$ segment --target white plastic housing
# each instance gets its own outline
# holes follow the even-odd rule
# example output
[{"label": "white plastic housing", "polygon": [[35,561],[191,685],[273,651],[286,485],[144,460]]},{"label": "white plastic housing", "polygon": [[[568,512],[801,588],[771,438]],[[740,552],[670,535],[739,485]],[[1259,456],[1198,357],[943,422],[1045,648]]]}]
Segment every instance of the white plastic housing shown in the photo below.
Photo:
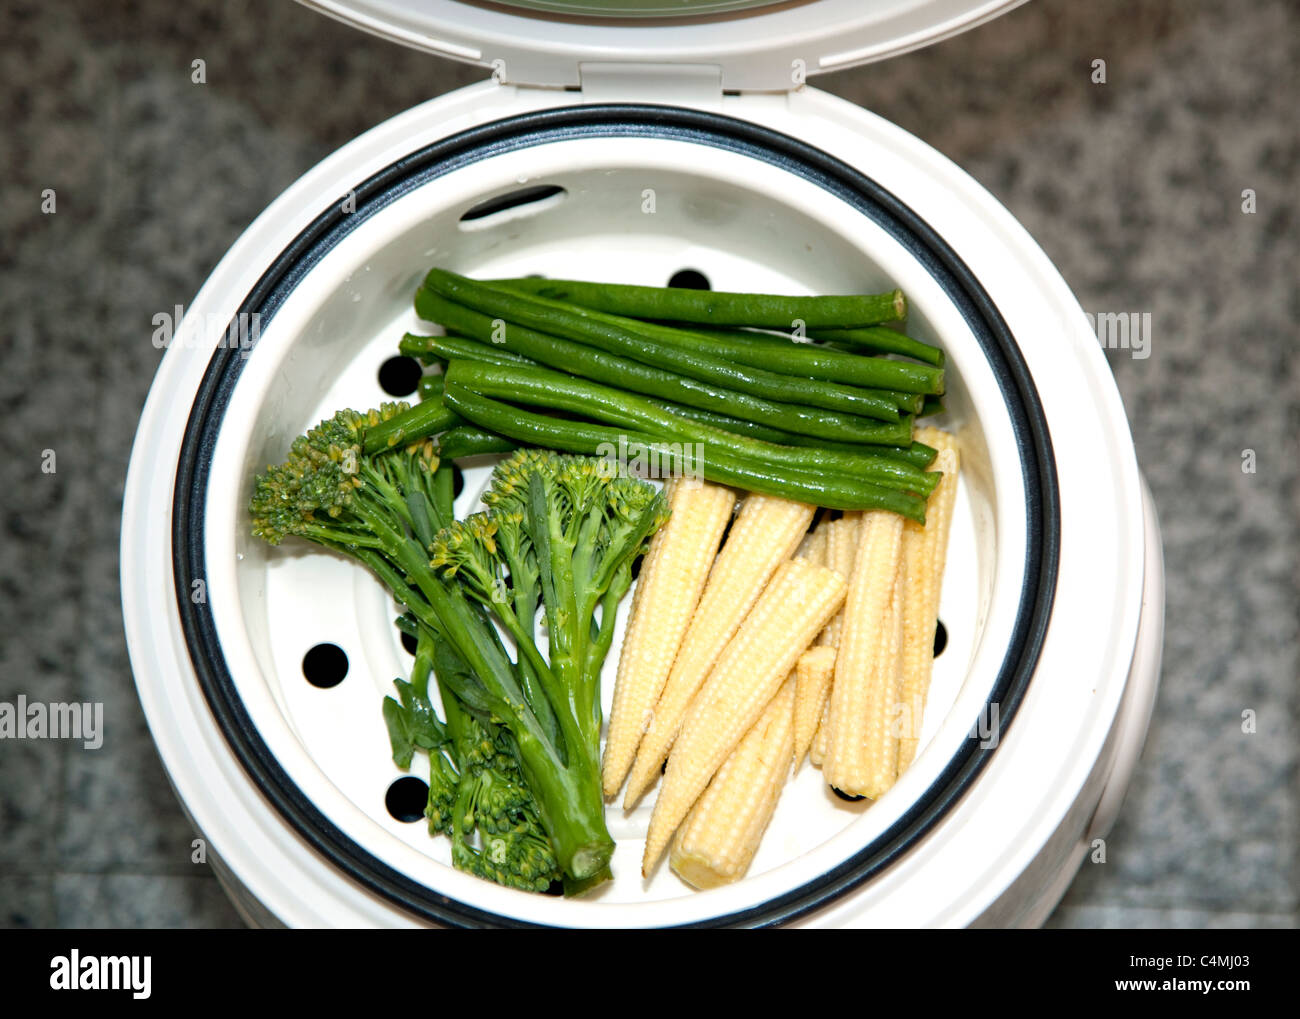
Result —
[{"label": "white plastic housing", "polygon": [[[977,722],[1014,619],[1023,563],[1025,494],[1006,408],[964,321],[913,255],[838,199],[770,164],[700,145],[649,139],[576,139],[489,158],[408,193],[352,231],[295,289],[250,354],[215,448],[206,514],[209,593],[222,647],[245,705],[277,759],[318,808],[366,850],[432,889],[514,919],[563,925],[650,926],[707,921],[812,881],[871,841],[939,774]],[[912,301],[911,330],[946,347],[950,359],[949,425],[962,433],[966,460],[941,611],[951,642],[937,664],[921,755],[893,791],[873,805],[847,805],[829,795],[806,763],[786,793],[747,879],[706,894],[689,890],[664,867],[646,884],[637,867],[649,803],[630,816],[611,804],[608,823],[619,842],[615,881],[589,900],[565,901],[513,893],[451,870],[442,843],[387,816],[382,794],[394,777],[378,702],[409,662],[392,627],[393,607],[363,570],[301,545],[270,549],[249,539],[243,516],[252,471],[283,454],[292,437],[340,405],[371,405],[384,398],[375,372],[405,329],[420,327],[408,305],[416,281],[433,263],[485,275],[527,272],[662,282],[677,268],[701,269],[718,289],[829,292],[902,286]],[[726,97],[722,112],[799,137],[869,173],[940,232],[987,289],[1020,345],[1046,411],[1061,489],[1061,547],[1054,613],[1035,677],[1014,724],[973,788],[924,842],[859,891],[802,922],[823,925],[936,926],[1036,922],[1063,889],[1121,743],[1117,721],[1134,659],[1146,563],[1159,539],[1144,520],[1141,487],[1122,406],[1088,323],[1055,269],[1014,219],[962,171],[915,138],[851,105],[810,89],[792,95]],[[314,926],[407,924],[411,916],[352,884],[305,844],[261,798],[216,729],[196,683],[179,627],[172,583],[168,515],[180,433],[211,350],[177,347],[167,353],[142,418],[127,487],[122,546],[124,610],[136,681],[161,754],[178,793],[237,883],[283,923]],[[527,110],[573,102],[574,96],[484,84],[421,105],[348,144],[293,185],[236,243],[191,306],[190,315],[229,317],[265,268],[324,206],[400,156],[461,129]],[[465,225],[458,216],[484,198],[530,184],[560,184],[566,196]],[[301,679],[301,654],[320,639],[345,646],[352,665],[347,681],[328,691]],[[469,473],[461,507],[471,505],[484,475]],[[1141,716],[1122,741],[1130,748],[1146,729]],[[1158,664],[1147,657],[1139,680],[1152,685]],[[640,211],[646,190],[655,194],[654,214]],[[604,690],[609,704],[617,643]]]}]

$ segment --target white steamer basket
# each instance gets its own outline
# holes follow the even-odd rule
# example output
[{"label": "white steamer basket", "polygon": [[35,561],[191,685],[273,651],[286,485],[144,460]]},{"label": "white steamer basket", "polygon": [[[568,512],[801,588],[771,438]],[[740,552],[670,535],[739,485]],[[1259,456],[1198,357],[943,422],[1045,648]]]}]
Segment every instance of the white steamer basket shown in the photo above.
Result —
[{"label": "white steamer basket", "polygon": [[[584,94],[484,82],[418,106],[346,145],[289,188],[237,241],[190,306],[188,321],[227,323],[258,313],[261,335],[243,351],[210,334],[167,351],[143,414],[127,480],[122,539],[124,616],[136,682],[157,746],[180,799],[216,857],[221,879],[251,923],[308,926],[519,923],[599,927],[792,923],[829,926],[1040,924],[1064,891],[1092,840],[1108,830],[1144,737],[1158,674],[1163,601],[1159,540],[1116,389],[1079,306],[1039,248],[997,201],[946,159],[890,123],[816,90],[717,97],[662,107],[585,102]],[[340,406],[368,407],[386,399],[376,375],[404,331],[427,329],[410,308],[416,283],[434,263],[477,275],[545,274],[658,283],[683,267],[703,271],[716,289],[816,293],[904,288],[911,302],[910,332],[948,351],[948,411],[939,422],[961,434],[964,462],[940,614],[950,641],[938,660],[918,758],[896,787],[874,804],[838,801],[806,762],[787,789],[746,879],[726,888],[692,892],[664,866],[646,883],[638,865],[652,798],[631,814],[609,805],[616,879],[585,900],[516,893],[452,870],[445,841],[388,814],[384,792],[402,774],[392,763],[378,705],[410,663],[392,623],[396,610],[377,582],[356,565],[295,541],[274,549],[250,538],[245,511],[253,472],[282,458],[292,438]],[[350,659],[347,679],[327,690],[303,679],[302,655],[320,641],[340,645]],[[541,186],[564,191],[463,221],[480,203]],[[489,467],[467,467],[457,512],[473,508]],[[608,712],[619,648],[616,637],[603,684]]]}]

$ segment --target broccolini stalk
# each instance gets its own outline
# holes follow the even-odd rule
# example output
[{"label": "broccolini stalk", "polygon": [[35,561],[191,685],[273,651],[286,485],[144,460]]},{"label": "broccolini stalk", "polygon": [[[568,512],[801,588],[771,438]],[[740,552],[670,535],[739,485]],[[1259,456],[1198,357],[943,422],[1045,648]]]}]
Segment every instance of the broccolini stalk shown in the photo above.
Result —
[{"label": "broccolini stalk", "polygon": [[[630,587],[632,563],[667,516],[667,502],[651,485],[613,474],[603,460],[524,448],[499,464],[484,500],[490,509],[445,528],[434,541],[432,564],[492,614],[517,647],[522,680],[540,725],[549,726],[546,708],[554,720],[553,739],[568,772],[583,776],[582,800],[585,811],[602,809],[599,769],[600,671],[610,646],[617,604]],[[540,603],[547,622],[547,653],[544,657],[535,640],[532,620]],[[547,800],[539,795],[539,806],[550,831]],[[581,880],[592,877],[565,868],[570,877]]]},{"label": "broccolini stalk", "polygon": [[[496,543],[488,529],[467,532],[465,564],[446,558],[449,537],[465,532],[465,526],[448,521],[449,507],[433,443],[419,430],[438,416],[414,420],[404,404],[389,404],[366,414],[343,410],[294,441],[288,459],[257,478],[250,505],[254,534],[276,545],[287,535],[300,536],[353,557],[369,567],[434,639],[434,666],[442,691],[480,725],[500,727],[507,735],[569,887],[590,883],[605,873],[614,847],[604,820],[598,769],[599,700],[593,682],[608,641],[594,619],[595,605],[627,590],[632,559],[666,515],[662,498],[649,485],[584,474],[577,458],[531,453],[509,458],[498,473],[501,491],[528,491],[528,501],[515,500],[521,542],[514,555],[536,557],[537,581],[528,580],[528,565],[518,558],[509,575],[521,590],[506,592],[450,579],[457,566],[474,562],[480,571],[501,570]],[[550,626],[555,666],[542,657],[531,635],[532,622],[517,615],[536,595],[541,590]],[[518,662],[512,660],[485,610],[487,606],[519,646]],[[491,519],[496,528],[514,518],[509,510]],[[373,453],[372,433],[390,437]],[[573,564],[564,561],[565,549],[572,549]]]},{"label": "broccolini stalk", "polygon": [[459,869],[503,885],[527,891],[545,892],[562,875],[532,795],[527,787],[508,736],[497,726],[479,721],[463,710],[450,690],[441,691],[446,724],[438,718],[427,695],[437,638],[429,629],[404,618],[398,625],[418,638],[410,682],[396,680],[400,700],[385,698],[383,709],[396,764],[409,768],[416,747],[429,751],[429,800],[425,811],[431,834],[444,834],[451,840],[453,864]]}]

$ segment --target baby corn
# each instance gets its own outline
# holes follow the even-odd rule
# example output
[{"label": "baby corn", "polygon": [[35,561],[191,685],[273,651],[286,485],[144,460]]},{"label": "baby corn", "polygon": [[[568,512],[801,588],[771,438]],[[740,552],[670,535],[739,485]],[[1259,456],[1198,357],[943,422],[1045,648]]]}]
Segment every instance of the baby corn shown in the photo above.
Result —
[{"label": "baby corn", "polygon": [[679,829],[670,856],[670,866],[684,881],[701,890],[732,882],[744,876],[772,816],[791,769],[794,729],[793,721],[797,679],[791,673],[755,723],[720,768]]},{"label": "baby corn", "polygon": [[628,630],[622,648],[602,766],[603,792],[612,797],[622,785],[695,609],[736,499],[732,488],[683,479],[671,488],[669,521],[656,532],[644,558],[634,596]]},{"label": "baby corn", "polygon": [[[845,513],[840,519],[824,521],[816,530],[825,534],[825,547],[824,564],[840,573],[847,581],[851,576],[861,529],[861,512]],[[797,725],[795,765],[800,763],[804,754],[810,752],[813,763],[820,766],[825,756],[827,741],[825,720],[828,716],[828,695],[831,688],[835,655],[829,655],[831,675],[826,678],[824,687],[815,687],[818,700],[817,712],[804,720],[805,729],[801,731]],[[842,607],[822,632],[816,643],[832,650],[838,649],[844,614]],[[811,710],[801,695],[799,702],[807,712]]]},{"label": "baby corn", "polygon": [[[827,750],[828,742],[830,702],[828,697],[823,704],[819,722],[809,748],[809,758],[812,763],[819,767],[823,766]],[[833,687],[833,674],[832,676],[832,689]]]},{"label": "baby corn", "polygon": [[830,701],[826,752],[822,767],[827,782],[844,793],[877,798],[894,783],[898,758],[897,706],[900,694],[899,655],[901,640],[901,590],[898,581],[903,517],[885,510],[863,513],[861,538],[845,605],[844,616]]},{"label": "baby corn", "polygon": [[827,531],[824,523],[816,526],[811,530],[807,532],[794,553],[794,557],[803,559],[816,565],[826,565]]},{"label": "baby corn", "polygon": [[959,455],[952,436],[932,429],[933,434],[925,441],[940,448],[931,469],[943,471],[943,478],[927,500],[926,523],[924,527],[909,520],[903,524],[903,569],[905,577],[903,608],[903,632],[900,733],[897,772],[901,775],[915,758],[933,667],[933,651],[938,609],[946,558],[946,552],[959,472]]},{"label": "baby corn", "polygon": [[691,705],[672,750],[664,781],[651,818],[643,861],[643,874],[647,876],[668,844],[669,840],[722,763],[756,721],[812,641],[843,602],[848,585],[835,571],[791,558],[782,565],[720,657]]},{"label": "baby corn", "polygon": [[796,769],[810,748],[821,721],[831,688],[837,652],[835,648],[819,645],[808,650],[800,657],[796,669],[796,695],[794,713],[793,763]]},{"label": "baby corn", "polygon": [[[837,571],[847,580],[851,577],[860,533],[861,513],[850,512],[835,520],[826,521],[819,529],[826,528],[825,565]],[[838,648],[844,613],[842,608],[826,627],[817,643]]]},{"label": "baby corn", "polygon": [[683,640],[633,764],[625,795],[624,808],[630,809],[658,777],[692,699],[780,565],[788,560],[806,533],[815,509],[812,505],[752,493],[744,498],[734,524],[710,573],[694,617]]}]

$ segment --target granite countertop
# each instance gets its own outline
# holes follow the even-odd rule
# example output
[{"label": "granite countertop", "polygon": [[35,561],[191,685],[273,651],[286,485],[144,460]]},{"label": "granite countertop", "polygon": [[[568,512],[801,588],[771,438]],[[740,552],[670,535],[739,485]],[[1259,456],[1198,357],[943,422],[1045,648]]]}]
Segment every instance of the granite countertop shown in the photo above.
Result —
[{"label": "granite countertop", "polygon": [[[1085,863],[1050,922],[1051,926],[1294,927],[1300,914],[1300,784],[1298,780],[1297,549],[1300,382],[1297,371],[1297,7],[1287,3],[1038,1],[932,48],[815,82],[909,129],[969,171],[1026,224],[1090,312],[1149,314],[1146,350],[1106,350],[1161,517],[1168,586],[1163,679],[1146,747],[1102,864]],[[0,697],[103,703],[105,741],[92,753],[59,741],[0,740],[0,926],[122,927],[222,926],[240,923],[207,866],[191,862],[192,831],[162,772],[132,686],[119,608],[117,542],[124,472],[138,415],[161,354],[150,341],[152,316],[189,301],[226,248],[263,207],[319,159],[366,128],[424,99],[486,76],[482,71],[406,51],[290,4],[232,2],[81,4],[79,10],[18,0],[0,10],[3,123],[0,229],[3,455],[0,459]],[[1106,61],[1106,83],[1093,82],[1095,60]],[[193,82],[193,60],[203,60],[205,82]]]}]

